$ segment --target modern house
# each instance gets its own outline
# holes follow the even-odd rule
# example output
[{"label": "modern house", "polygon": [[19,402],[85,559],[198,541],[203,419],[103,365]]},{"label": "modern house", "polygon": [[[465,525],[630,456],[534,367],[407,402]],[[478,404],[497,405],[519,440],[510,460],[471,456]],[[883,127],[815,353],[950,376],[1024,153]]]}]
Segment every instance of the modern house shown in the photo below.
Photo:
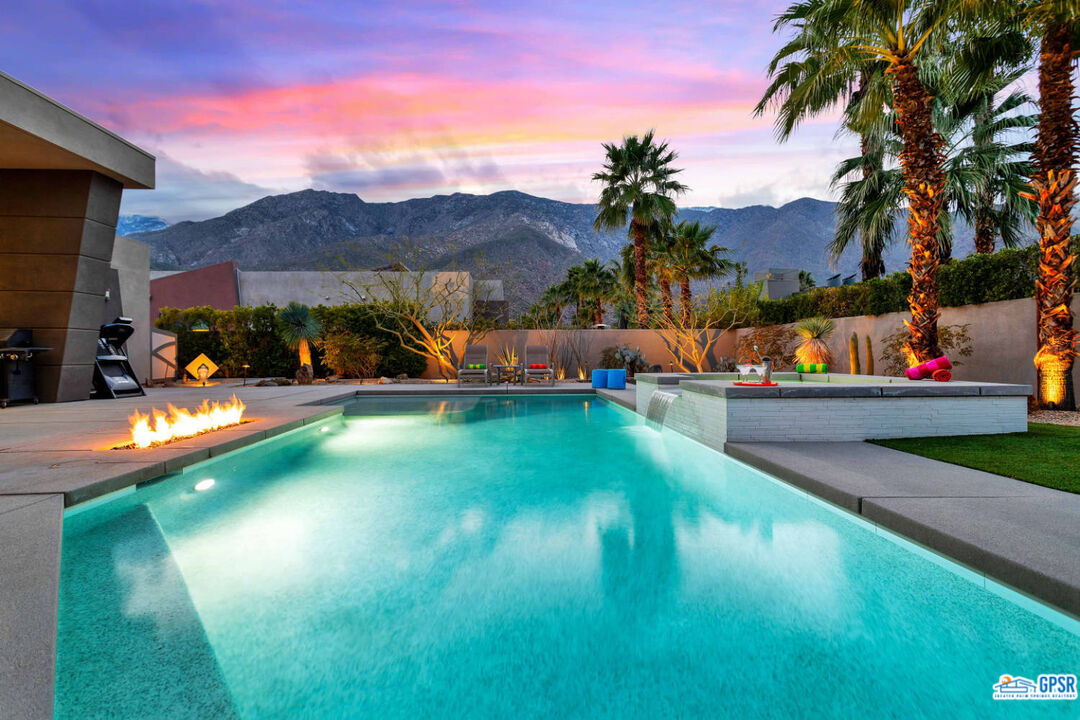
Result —
[{"label": "modern house", "polygon": [[155,157],[12,77],[0,73],[0,328],[23,328],[32,330],[34,344],[52,349],[37,356],[37,396],[47,402],[87,399],[91,392],[99,327],[120,313],[133,318],[138,335],[128,342],[137,374],[142,377],[149,365],[149,311],[145,298],[149,256],[146,245],[134,241],[114,239],[122,192],[126,189],[149,189],[155,186]]},{"label": "modern house", "polygon": [[754,282],[763,282],[762,298],[776,300],[785,298],[800,291],[799,270],[788,268],[769,268],[754,273]]}]

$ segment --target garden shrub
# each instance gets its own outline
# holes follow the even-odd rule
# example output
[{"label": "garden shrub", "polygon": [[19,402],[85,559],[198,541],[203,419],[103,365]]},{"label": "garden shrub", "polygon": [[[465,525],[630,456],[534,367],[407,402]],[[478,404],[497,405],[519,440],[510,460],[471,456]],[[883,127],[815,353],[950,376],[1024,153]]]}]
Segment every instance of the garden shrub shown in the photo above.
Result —
[{"label": "garden shrub", "polygon": [[377,350],[379,344],[375,339],[348,332],[335,331],[329,333],[325,333],[321,344],[325,366],[333,370],[335,374],[343,377],[366,378],[374,376],[378,366],[379,356]]},{"label": "garden shrub", "polygon": [[794,366],[795,358],[793,347],[796,339],[796,333],[793,328],[783,325],[771,325],[755,328],[742,335],[737,342],[736,351],[737,362],[744,364],[760,362],[762,357],[769,356],[772,360],[774,370],[783,370]]},{"label": "garden shrub", "polygon": [[[1037,247],[1029,246],[1024,248],[1004,249],[992,254],[974,254],[962,260],[951,260],[941,265],[938,274],[939,299],[943,308],[1033,297],[1038,264]],[[778,300],[759,300],[757,312],[761,323],[784,324],[819,315],[833,318],[864,315],[874,316],[892,312],[905,312],[909,309],[907,300],[911,287],[911,276],[904,271],[884,277],[840,287],[816,288]],[[1080,239],[1074,239],[1074,252],[1080,253]]]},{"label": "garden shrub", "polygon": [[[902,325],[898,330],[884,337],[881,342],[882,350],[882,369],[884,375],[902,377],[909,366],[906,346],[911,337],[910,331]],[[973,342],[970,337],[968,324],[958,325],[938,325],[938,343],[942,353],[948,357],[955,367],[962,365],[961,357],[970,357],[974,351]]]},{"label": "garden shrub", "polygon": [[428,368],[426,358],[402,346],[400,338],[378,326],[391,327],[394,318],[379,315],[382,311],[378,304],[357,304],[318,306],[311,309],[322,324],[325,334],[348,333],[372,339],[374,343],[373,349],[378,358],[373,376],[395,377],[401,374],[418,378]]},{"label": "garden shrub", "polygon": [[[243,376],[243,364],[249,364],[249,377],[291,377],[298,366],[298,357],[283,340],[277,318],[277,308],[272,305],[238,306],[230,310],[219,310],[206,306],[185,309],[163,308],[154,323],[156,327],[177,333],[177,363],[181,369],[203,352],[220,366],[222,375],[232,377]],[[378,327],[380,323],[387,327],[387,319],[378,317],[376,305],[356,305],[320,306],[310,309],[323,326],[324,338],[332,338],[336,343],[330,354],[340,351],[335,360],[343,361],[342,352],[355,354],[361,351],[361,344],[348,344],[340,336],[354,336],[357,343],[364,342],[363,349],[378,358],[370,375],[393,377],[402,374],[417,378],[427,369],[427,360],[403,347],[396,336]],[[324,376],[327,372],[324,349],[320,341],[312,349],[315,376]],[[191,329],[198,323],[206,325],[210,331],[198,332]],[[355,369],[364,367],[357,358],[352,363]]]}]

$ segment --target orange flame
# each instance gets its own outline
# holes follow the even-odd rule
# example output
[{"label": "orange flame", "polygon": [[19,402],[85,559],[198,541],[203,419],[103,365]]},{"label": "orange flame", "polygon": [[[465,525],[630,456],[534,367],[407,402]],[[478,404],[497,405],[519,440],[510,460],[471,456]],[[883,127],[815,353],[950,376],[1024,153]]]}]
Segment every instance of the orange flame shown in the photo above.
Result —
[{"label": "orange flame", "polygon": [[168,407],[168,414],[155,408],[151,411],[153,423],[150,416],[136,411],[130,417],[132,444],[138,448],[145,448],[155,444],[160,444],[229,426],[240,424],[245,405],[234,394],[230,401],[223,404],[204,400],[194,413],[177,408],[170,403]]}]

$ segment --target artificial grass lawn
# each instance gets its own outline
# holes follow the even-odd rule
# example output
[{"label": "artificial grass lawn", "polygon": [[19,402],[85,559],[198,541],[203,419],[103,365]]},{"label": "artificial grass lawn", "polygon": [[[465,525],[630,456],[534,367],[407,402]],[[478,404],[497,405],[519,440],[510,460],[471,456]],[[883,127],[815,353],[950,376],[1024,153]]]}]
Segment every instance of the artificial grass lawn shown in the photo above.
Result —
[{"label": "artificial grass lawn", "polygon": [[1074,493],[1080,493],[1080,427],[1035,423],[1028,423],[1028,432],[1007,434],[893,439],[870,441],[876,444],[933,459],[972,468]]}]

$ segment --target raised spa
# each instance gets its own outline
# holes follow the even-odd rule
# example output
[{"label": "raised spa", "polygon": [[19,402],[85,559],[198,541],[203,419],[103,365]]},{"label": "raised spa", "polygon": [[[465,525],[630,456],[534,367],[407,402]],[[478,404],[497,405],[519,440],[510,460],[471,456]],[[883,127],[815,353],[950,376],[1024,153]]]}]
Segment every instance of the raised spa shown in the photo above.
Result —
[{"label": "raised spa", "polygon": [[663,424],[721,451],[725,442],[848,441],[891,438],[1022,432],[1027,429],[1027,402],[1031,386],[992,383],[916,381],[896,377],[831,374],[772,373],[776,386],[757,387],[734,384],[740,377],[735,373],[684,374],[680,373],[637,374],[636,382],[636,407],[640,414],[662,419]]}]

